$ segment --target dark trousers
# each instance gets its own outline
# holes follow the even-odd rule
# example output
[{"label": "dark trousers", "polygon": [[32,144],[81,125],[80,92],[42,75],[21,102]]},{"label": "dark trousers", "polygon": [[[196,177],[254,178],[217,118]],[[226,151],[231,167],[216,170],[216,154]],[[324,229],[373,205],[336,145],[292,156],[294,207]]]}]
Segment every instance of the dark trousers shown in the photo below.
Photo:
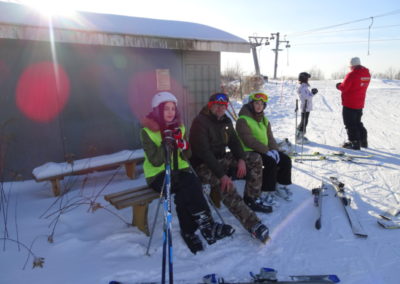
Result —
[{"label": "dark trousers", "polygon": [[349,142],[350,141],[368,142],[367,141],[367,131],[362,122],[361,121],[363,110],[361,109],[353,109],[345,107],[344,106],[342,112],[343,120],[347,133]]},{"label": "dark trousers", "polygon": [[284,153],[279,151],[280,161],[277,165],[274,159],[265,154],[261,154],[263,162],[263,176],[262,191],[275,191],[276,184],[277,182],[284,185],[288,185],[292,183],[291,180],[291,175],[292,163],[290,157]]},{"label": "dark trousers", "polygon": [[[199,179],[191,172],[180,171],[172,173],[171,184],[171,193],[175,193],[174,201],[176,206],[176,210],[178,217],[181,231],[185,233],[194,233],[198,228],[198,226],[194,219],[193,214],[203,211],[209,211],[209,208],[202,191],[202,185]],[[158,176],[149,186],[158,192],[161,192],[163,186],[165,175],[165,171]]]},{"label": "dark trousers", "polygon": [[301,119],[300,124],[299,124],[297,129],[301,132],[306,133],[306,126],[307,128],[310,112],[302,112],[301,115]]}]

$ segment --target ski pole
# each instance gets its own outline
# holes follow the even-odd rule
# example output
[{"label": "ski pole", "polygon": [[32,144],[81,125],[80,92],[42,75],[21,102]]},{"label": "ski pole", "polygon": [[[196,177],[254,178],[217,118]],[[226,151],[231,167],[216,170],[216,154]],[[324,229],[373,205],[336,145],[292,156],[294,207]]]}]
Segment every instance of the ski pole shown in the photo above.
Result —
[{"label": "ski pole", "polygon": [[302,132],[303,134],[301,146],[301,164],[303,161],[303,150],[304,142],[305,126],[306,114],[307,102],[308,102],[306,98],[302,114]]},{"label": "ski pole", "polygon": [[296,135],[297,137],[296,133],[297,135],[297,124],[298,108],[298,99],[296,99],[295,114],[295,139],[294,137],[295,144],[294,142],[295,146],[294,153],[297,154]]},{"label": "ski pole", "polygon": [[[146,255],[150,256],[149,251],[151,244],[155,229],[155,225],[157,221],[159,212],[160,206],[162,202],[162,198],[163,190],[160,195],[160,196],[157,208],[156,213],[154,217],[154,218],[151,231],[150,236],[147,247],[146,251]],[[165,184],[165,180],[164,178],[164,182]],[[163,186],[164,188],[164,185]]]},{"label": "ski pole", "polygon": [[[167,255],[168,253],[169,280],[169,284],[173,284],[173,270],[172,249],[172,245],[171,228],[172,224],[171,203],[171,156],[170,149],[168,143],[164,143],[165,155],[165,179],[164,202],[164,220],[163,243],[163,248],[162,271],[162,279],[160,283],[165,284]],[[166,135],[168,135],[172,137],[172,132]],[[166,137],[168,139],[171,137]]]},{"label": "ski pole", "polygon": [[231,102],[230,100],[229,103],[229,104],[232,110],[233,116],[234,116],[234,120],[237,121],[238,117],[232,103]]}]

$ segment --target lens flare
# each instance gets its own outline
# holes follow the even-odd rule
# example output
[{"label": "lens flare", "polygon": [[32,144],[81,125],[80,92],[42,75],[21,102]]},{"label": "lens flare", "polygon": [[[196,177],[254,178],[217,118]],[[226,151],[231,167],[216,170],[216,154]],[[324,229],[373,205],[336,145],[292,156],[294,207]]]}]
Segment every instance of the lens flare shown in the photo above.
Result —
[{"label": "lens flare", "polygon": [[69,97],[70,91],[70,82],[67,74],[61,66],[52,62],[40,62],[28,66],[24,71],[18,81],[16,93],[16,103],[21,112],[26,116],[31,119],[38,122],[48,122],[55,118],[61,111],[64,107]]}]

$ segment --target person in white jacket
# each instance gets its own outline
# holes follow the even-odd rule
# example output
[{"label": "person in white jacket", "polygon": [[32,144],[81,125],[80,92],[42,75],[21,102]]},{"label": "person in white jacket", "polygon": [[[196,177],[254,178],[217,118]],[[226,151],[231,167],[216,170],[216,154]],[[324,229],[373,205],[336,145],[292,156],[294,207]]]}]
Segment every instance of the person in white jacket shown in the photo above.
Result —
[{"label": "person in white jacket", "polygon": [[301,111],[301,121],[297,127],[296,136],[296,144],[306,144],[310,141],[305,137],[306,129],[308,122],[309,116],[312,109],[312,102],[313,96],[319,91],[314,87],[310,92],[308,80],[311,76],[308,72],[300,72],[298,79],[300,85],[297,90],[298,95],[301,103],[300,107]]}]

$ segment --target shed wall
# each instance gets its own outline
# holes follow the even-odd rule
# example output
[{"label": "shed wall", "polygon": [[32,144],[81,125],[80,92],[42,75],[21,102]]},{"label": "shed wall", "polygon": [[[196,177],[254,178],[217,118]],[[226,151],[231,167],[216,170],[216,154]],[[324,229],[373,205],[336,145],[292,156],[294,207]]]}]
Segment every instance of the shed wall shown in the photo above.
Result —
[{"label": "shed wall", "polygon": [[[166,87],[157,80],[158,71],[167,71],[168,90],[174,93],[180,102],[178,107],[183,115],[185,123],[188,127],[212,92],[219,91],[220,57],[219,52],[185,52],[177,50],[95,46],[61,43],[51,44],[44,42],[4,39],[0,40],[0,180],[10,180],[16,177],[31,178],[32,168],[47,162],[60,162],[111,153],[125,149],[135,149],[141,147],[139,136],[141,118],[149,112],[151,99],[154,94]],[[50,75],[43,71],[44,66],[54,66]],[[52,84],[56,90],[50,98],[42,95],[50,92]]]}]

